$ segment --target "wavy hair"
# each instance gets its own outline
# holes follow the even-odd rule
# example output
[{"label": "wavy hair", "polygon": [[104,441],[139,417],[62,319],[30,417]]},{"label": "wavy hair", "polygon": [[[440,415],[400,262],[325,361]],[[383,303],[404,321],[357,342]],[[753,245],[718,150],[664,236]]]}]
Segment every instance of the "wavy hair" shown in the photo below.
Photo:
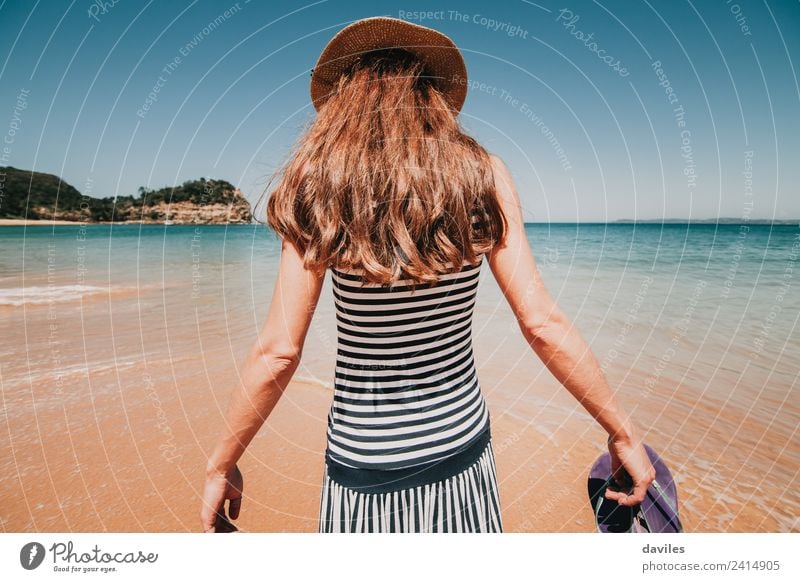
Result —
[{"label": "wavy hair", "polygon": [[451,104],[424,73],[423,65],[409,53],[397,49],[367,52],[348,73],[341,76],[335,89],[320,108],[317,117],[301,137],[266,205],[267,222],[277,235],[292,242],[303,256],[305,267],[313,270],[329,268],[360,270],[364,282],[390,284],[405,278],[414,288],[421,283],[437,284],[440,274],[453,271],[465,262],[473,263],[502,239],[508,226],[497,198],[490,156],[476,140],[462,132]]}]

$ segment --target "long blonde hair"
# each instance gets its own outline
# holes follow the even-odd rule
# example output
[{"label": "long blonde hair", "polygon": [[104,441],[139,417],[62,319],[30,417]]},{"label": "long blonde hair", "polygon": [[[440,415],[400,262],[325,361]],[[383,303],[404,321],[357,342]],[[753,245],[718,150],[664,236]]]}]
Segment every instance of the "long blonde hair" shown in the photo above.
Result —
[{"label": "long blonde hair", "polygon": [[303,256],[306,269],[361,269],[363,281],[386,284],[407,278],[414,288],[418,283],[436,283],[440,274],[478,260],[478,256],[487,252],[503,237],[508,225],[497,200],[489,153],[477,142],[461,130],[454,111],[444,96],[425,75],[422,64],[405,51],[388,50],[368,52],[348,74],[341,76],[334,92],[320,108],[317,117],[299,141],[267,203],[267,222],[277,235],[292,242]]}]

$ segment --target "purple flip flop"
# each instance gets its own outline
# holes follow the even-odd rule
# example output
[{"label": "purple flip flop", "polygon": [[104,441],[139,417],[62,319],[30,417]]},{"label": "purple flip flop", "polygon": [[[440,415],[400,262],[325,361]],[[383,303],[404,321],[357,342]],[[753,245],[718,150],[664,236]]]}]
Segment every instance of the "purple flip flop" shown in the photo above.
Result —
[{"label": "purple flip flop", "polygon": [[598,457],[591,468],[588,481],[588,494],[595,516],[597,531],[601,533],[682,533],[683,528],[679,518],[676,486],[669,470],[664,462],[650,446],[645,443],[644,447],[656,472],[656,478],[651,484],[642,503],[632,507],[620,506],[617,502],[604,497],[606,488],[613,483],[610,454],[606,452]]}]

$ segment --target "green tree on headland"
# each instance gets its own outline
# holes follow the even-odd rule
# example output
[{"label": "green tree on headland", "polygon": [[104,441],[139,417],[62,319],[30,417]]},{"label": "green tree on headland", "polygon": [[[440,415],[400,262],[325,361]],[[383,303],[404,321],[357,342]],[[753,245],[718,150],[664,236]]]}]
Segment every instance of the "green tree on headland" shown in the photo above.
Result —
[{"label": "green tree on headland", "polygon": [[[0,218],[17,218],[106,222],[113,220],[121,222],[129,221],[162,222],[178,210],[204,216],[203,222],[250,222],[251,217],[249,205],[239,190],[227,181],[203,178],[186,181],[175,187],[166,187],[154,190],[142,186],[137,191],[137,195],[97,198],[82,195],[78,190],[54,175],[17,169],[12,167],[0,167]],[[229,208],[230,212],[217,212],[210,219],[204,211],[210,207]]]}]

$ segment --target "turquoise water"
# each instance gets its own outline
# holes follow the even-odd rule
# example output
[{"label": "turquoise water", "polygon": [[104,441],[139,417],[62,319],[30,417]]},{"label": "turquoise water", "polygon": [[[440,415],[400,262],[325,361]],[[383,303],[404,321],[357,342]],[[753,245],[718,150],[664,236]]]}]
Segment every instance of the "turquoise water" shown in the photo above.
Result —
[{"label": "turquoise water", "polygon": [[[710,519],[709,530],[724,531],[731,522],[738,531],[797,531],[800,506],[796,485],[800,456],[796,433],[800,418],[797,389],[800,366],[800,266],[800,230],[798,226],[650,224],[528,224],[525,231],[551,293],[587,339],[605,372],[652,443],[675,464],[687,509],[699,520]],[[0,310],[4,322],[0,353],[4,394],[10,402],[33,384],[78,381],[87,370],[115,369],[121,386],[144,361],[151,369],[158,361],[183,378],[229,373],[261,329],[274,285],[280,254],[279,240],[263,226],[73,225],[0,228]],[[552,388],[553,380],[522,342],[519,329],[489,269],[484,265],[473,330],[479,374],[494,414],[535,420],[538,431],[551,436],[573,421],[589,424]],[[328,386],[332,385],[336,331],[330,280],[326,280],[297,377]],[[46,333],[50,320],[59,321],[59,357],[52,356],[53,333]]]},{"label": "turquoise water", "polygon": [[[610,224],[528,224],[525,231],[550,292],[590,339],[604,349],[604,342],[625,331],[624,352],[633,354],[629,339],[644,329],[648,332],[637,340],[653,346],[678,333],[681,347],[695,349],[702,346],[718,356],[750,354],[751,363],[789,380],[796,378],[798,343],[796,324],[800,308],[797,260],[800,247],[800,228],[793,226]],[[102,297],[135,297],[137,302],[158,307],[170,301],[209,316],[211,329],[222,308],[227,323],[239,320],[255,327],[267,308],[279,262],[280,241],[262,225],[230,226],[92,225],[88,226],[5,227],[0,229],[0,309],[24,306],[68,306]],[[495,314],[509,311],[485,264],[478,309]],[[492,333],[492,326],[477,322],[476,335]],[[651,350],[639,350],[635,354],[647,360]],[[330,305],[322,302],[321,313],[330,315]]]},{"label": "turquoise water", "polygon": [[[793,226],[686,225],[626,224],[529,224],[526,228],[531,245],[549,289],[570,315],[586,324],[585,331],[592,334],[597,325],[622,318],[634,302],[638,321],[647,320],[654,326],[675,324],[684,318],[687,307],[696,302],[686,336],[728,340],[735,336],[737,345],[748,345],[778,354],[786,342],[798,340],[793,325],[800,310],[797,263],[800,228]],[[262,225],[223,226],[93,225],[84,227],[70,226],[7,227],[0,229],[0,307],[67,302],[97,294],[134,292],[141,297],[152,291],[175,290],[199,308],[212,308],[221,301],[238,310],[261,311],[271,292],[280,252],[279,240]],[[503,300],[487,272],[480,295],[485,307]],[[765,328],[769,328],[769,340],[761,341]]]},{"label": "turquoise water", "polygon": [[[800,228],[793,226],[610,224],[528,224],[525,230],[550,292],[587,335],[599,341],[621,327],[630,336],[632,323],[651,332],[644,341],[655,341],[663,333],[679,326],[681,344],[750,353],[755,364],[762,365],[767,354],[773,360],[772,373],[794,378],[798,369],[796,324],[800,308],[797,261],[800,242]],[[0,229],[0,308],[41,305],[67,305],[94,297],[135,296],[137,300],[162,302],[172,298],[212,317],[222,305],[228,318],[258,318],[267,307],[279,261],[280,241],[262,225],[226,226],[92,225],[83,227],[65,226],[7,227]],[[508,311],[486,264],[478,306],[493,313]]]},{"label": "turquoise water", "polygon": [[[800,230],[797,226],[765,226],[658,224],[527,224],[526,229],[533,250],[544,274],[558,283],[594,281],[605,288],[615,286],[624,278],[644,273],[663,279],[674,279],[675,285],[704,278],[716,287],[721,280],[734,296],[751,290],[755,300],[769,288],[782,285],[786,269],[795,263]],[[40,282],[53,272],[61,280],[82,284],[179,283],[192,266],[252,273],[254,279],[270,273],[276,267],[280,250],[278,239],[262,225],[165,226],[159,225],[89,225],[84,227],[70,226],[3,227],[0,231],[0,283],[6,291],[23,278],[30,283]]]}]

